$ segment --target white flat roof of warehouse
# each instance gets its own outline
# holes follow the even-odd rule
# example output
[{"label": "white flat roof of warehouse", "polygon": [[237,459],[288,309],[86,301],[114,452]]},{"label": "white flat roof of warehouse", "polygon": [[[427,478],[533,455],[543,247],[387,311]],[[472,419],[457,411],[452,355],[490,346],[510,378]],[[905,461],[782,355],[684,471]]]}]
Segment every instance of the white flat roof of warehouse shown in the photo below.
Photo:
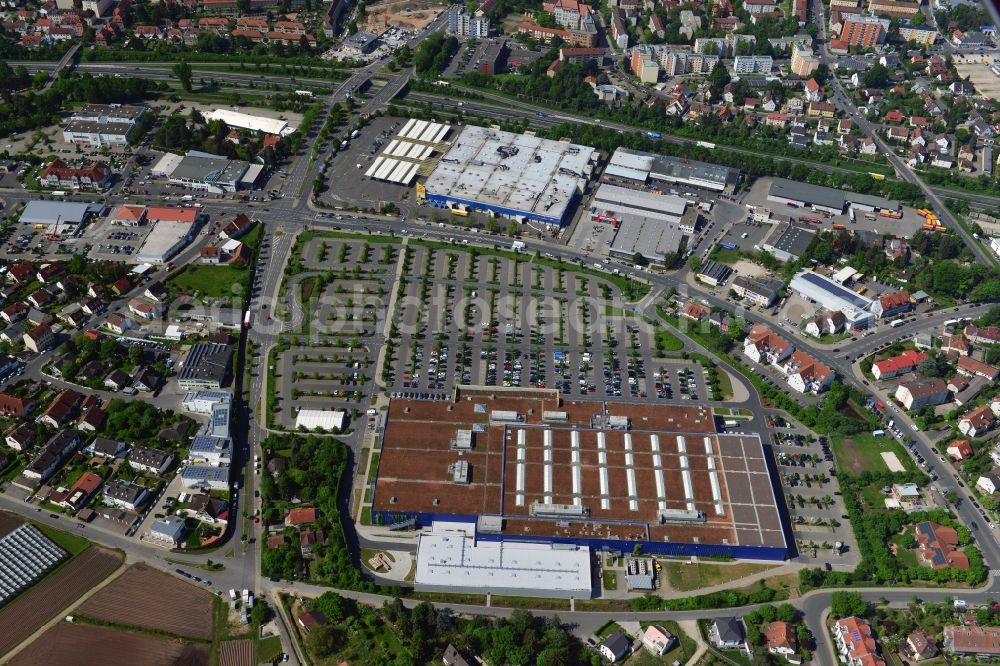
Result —
[{"label": "white flat roof of warehouse", "polygon": [[183,159],[182,155],[171,153],[165,153],[156,163],[151,170],[151,174],[156,175],[160,175],[169,177],[179,165]]},{"label": "white flat roof of warehouse", "polygon": [[346,416],[346,412],[339,410],[328,410],[300,409],[296,417],[296,429],[302,427],[308,430],[314,430],[316,427],[326,431],[338,431],[343,429]]},{"label": "white flat roof of warehouse", "polygon": [[494,592],[531,591],[538,596],[563,596],[573,594],[589,598],[591,586],[590,548],[539,543],[478,541],[471,535],[460,530],[460,526],[435,522],[431,532],[419,535],[415,584],[423,589],[470,588]]},{"label": "white flat roof of warehouse", "polygon": [[289,125],[287,121],[279,119],[263,117],[220,108],[204,114],[205,118],[209,120],[221,120],[231,127],[253,130],[281,136],[286,136],[294,132],[295,128]]},{"label": "white flat roof of warehouse", "polygon": [[177,245],[187,238],[192,231],[192,225],[186,222],[170,221],[159,221],[154,224],[152,229],[139,249],[132,257],[134,260],[146,262],[150,261],[159,262],[169,259],[166,255]]},{"label": "white flat roof of warehouse", "polygon": [[595,149],[587,146],[539,138],[528,134],[518,134],[474,126],[466,126],[425,182],[428,193],[541,216],[561,219],[580,185],[588,177],[590,161]]},{"label": "white flat roof of warehouse", "polygon": [[592,202],[592,207],[621,210],[656,219],[677,220],[682,216],[688,204],[687,200],[681,197],[673,195],[660,195],[640,190],[636,190],[611,184],[602,183],[594,196]]}]

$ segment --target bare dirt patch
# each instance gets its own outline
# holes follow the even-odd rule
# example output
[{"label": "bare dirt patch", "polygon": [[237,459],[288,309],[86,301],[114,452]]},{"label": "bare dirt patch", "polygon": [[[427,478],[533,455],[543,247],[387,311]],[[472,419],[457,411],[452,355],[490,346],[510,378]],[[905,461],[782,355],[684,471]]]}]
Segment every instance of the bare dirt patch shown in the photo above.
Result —
[{"label": "bare dirt patch", "polygon": [[212,595],[206,591],[166,573],[139,564],[132,567],[117,579],[95,594],[76,610],[79,615],[118,625],[156,630],[184,637],[207,640],[212,638]]},{"label": "bare dirt patch", "polygon": [[[63,622],[48,630],[10,662],[10,666],[104,666],[108,664],[141,664],[145,666],[205,666],[210,662],[207,648],[182,642],[165,640],[143,635],[116,631],[99,627]],[[151,596],[155,596],[154,591],[150,589]]]},{"label": "bare dirt patch", "polygon": [[419,31],[434,20],[444,9],[447,5],[441,2],[433,0],[390,0],[366,5],[368,20],[365,27],[367,31],[377,34],[383,32],[390,27],[395,27],[405,30]]},{"label": "bare dirt patch", "polygon": [[0,655],[8,653],[54,617],[76,601],[96,584],[103,580],[120,566],[122,561],[121,553],[96,546],[92,546],[53,574],[0,610]]}]

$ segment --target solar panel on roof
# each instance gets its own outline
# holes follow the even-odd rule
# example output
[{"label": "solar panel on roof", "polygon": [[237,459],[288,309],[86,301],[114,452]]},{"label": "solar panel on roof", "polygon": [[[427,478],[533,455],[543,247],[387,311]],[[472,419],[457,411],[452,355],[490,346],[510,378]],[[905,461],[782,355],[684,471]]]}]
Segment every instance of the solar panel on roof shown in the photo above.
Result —
[{"label": "solar panel on roof", "polygon": [[862,309],[868,307],[868,301],[854,292],[830,281],[824,280],[813,272],[804,272],[801,277],[811,284],[825,290]]}]

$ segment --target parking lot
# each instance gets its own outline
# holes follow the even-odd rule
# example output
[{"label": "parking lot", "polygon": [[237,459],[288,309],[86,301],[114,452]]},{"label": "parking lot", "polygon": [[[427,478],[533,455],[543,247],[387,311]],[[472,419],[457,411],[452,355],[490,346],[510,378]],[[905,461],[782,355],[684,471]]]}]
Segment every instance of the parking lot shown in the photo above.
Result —
[{"label": "parking lot", "polygon": [[[839,484],[834,472],[834,461],[829,440],[824,436],[818,437],[802,426],[777,418],[772,421],[772,441],[775,460],[801,560],[819,565],[828,563],[832,565],[855,566],[860,558],[852,530],[838,528],[848,523]],[[839,540],[844,546],[839,553],[831,547]]]},{"label": "parking lot", "polygon": [[818,231],[825,229],[830,230],[833,224],[840,224],[852,232],[863,231],[886,235],[892,235],[909,238],[920,229],[923,219],[917,215],[914,208],[903,207],[903,216],[900,220],[882,217],[875,213],[863,213],[859,211],[853,224],[847,214],[826,216],[814,214],[807,209],[788,206],[786,204],[768,201],[767,196],[773,179],[767,177],[757,179],[743,201],[746,205],[758,208],[769,208],[773,213],[786,215],[796,218],[803,216],[821,218],[820,224],[811,224],[807,225]]},{"label": "parking lot", "polygon": [[[399,247],[392,243],[367,242],[359,237],[342,237],[335,234],[314,234],[299,243],[296,263],[301,270],[288,278],[282,290],[282,311],[273,314],[297,324],[282,339],[272,357],[275,382],[269,389],[274,393],[275,418],[286,428],[293,428],[298,409],[342,409],[347,411],[364,406],[374,393],[375,363],[381,343],[386,307]],[[263,317],[271,318],[265,303]]]},{"label": "parking lot", "polygon": [[351,203],[364,203],[376,209],[389,202],[400,202],[409,198],[413,191],[412,187],[372,179],[364,176],[365,171],[400,128],[400,123],[397,119],[386,117],[373,118],[368,125],[359,129],[359,136],[349,141],[349,146],[341,149],[333,159],[325,174],[329,183],[336,183],[336,191],[351,192]]}]

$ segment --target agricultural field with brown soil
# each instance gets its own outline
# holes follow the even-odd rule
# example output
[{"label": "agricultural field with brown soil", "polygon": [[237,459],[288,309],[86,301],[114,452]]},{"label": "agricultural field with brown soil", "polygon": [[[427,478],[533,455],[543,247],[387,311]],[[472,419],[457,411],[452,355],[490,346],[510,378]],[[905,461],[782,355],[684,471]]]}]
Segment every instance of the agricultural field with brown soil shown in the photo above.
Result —
[{"label": "agricultural field with brown soil", "polygon": [[252,639],[245,639],[241,640],[232,640],[221,643],[220,648],[219,666],[255,666],[257,662],[257,648],[256,641]]},{"label": "agricultural field with brown soil", "polygon": [[124,556],[119,552],[95,546],[91,547],[0,610],[0,655],[6,654],[113,572],[121,565]]},{"label": "agricultural field with brown soil", "polygon": [[145,666],[207,666],[210,660],[207,648],[174,640],[167,640],[88,625],[61,622],[45,632],[34,642],[9,662],[9,666],[104,666],[108,664],[141,664]]},{"label": "agricultural field with brown soil", "polygon": [[96,593],[76,610],[77,615],[112,624],[153,630],[189,638],[210,640],[212,636],[212,613],[213,595],[208,592],[167,573],[138,564],[131,567],[114,581]]}]

